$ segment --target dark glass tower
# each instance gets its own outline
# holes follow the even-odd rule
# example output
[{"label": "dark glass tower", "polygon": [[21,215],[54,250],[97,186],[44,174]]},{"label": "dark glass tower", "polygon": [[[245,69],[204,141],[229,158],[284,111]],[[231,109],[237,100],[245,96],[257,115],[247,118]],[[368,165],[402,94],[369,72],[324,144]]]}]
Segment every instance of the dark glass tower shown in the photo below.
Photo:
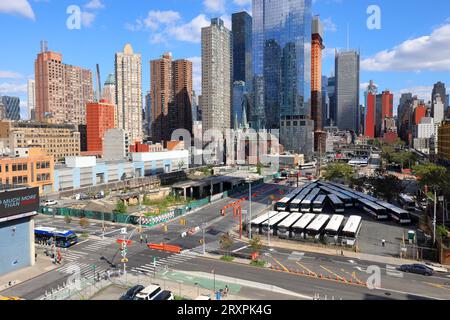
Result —
[{"label": "dark glass tower", "polygon": [[20,98],[16,97],[4,96],[2,98],[2,102],[4,106],[5,110],[5,118],[11,120],[20,120]]},{"label": "dark glass tower", "polygon": [[290,150],[310,156],[313,152],[313,136],[314,124],[311,118],[311,50],[312,0],[253,0],[253,33],[252,37],[253,45],[253,101],[250,113],[251,125],[257,129],[280,129],[280,141],[284,146],[285,150]]},{"label": "dark glass tower", "polygon": [[246,11],[232,14],[233,51],[233,83],[237,81],[243,81],[248,85],[252,80],[252,18]]}]

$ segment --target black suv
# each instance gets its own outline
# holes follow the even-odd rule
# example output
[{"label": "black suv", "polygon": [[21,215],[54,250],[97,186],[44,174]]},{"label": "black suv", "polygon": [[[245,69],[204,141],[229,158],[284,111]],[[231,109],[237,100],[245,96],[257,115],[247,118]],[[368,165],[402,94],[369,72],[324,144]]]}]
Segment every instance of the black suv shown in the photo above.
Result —
[{"label": "black suv", "polygon": [[131,288],[125,293],[121,296],[119,300],[133,300],[138,293],[144,289],[144,286],[140,285],[137,285]]}]

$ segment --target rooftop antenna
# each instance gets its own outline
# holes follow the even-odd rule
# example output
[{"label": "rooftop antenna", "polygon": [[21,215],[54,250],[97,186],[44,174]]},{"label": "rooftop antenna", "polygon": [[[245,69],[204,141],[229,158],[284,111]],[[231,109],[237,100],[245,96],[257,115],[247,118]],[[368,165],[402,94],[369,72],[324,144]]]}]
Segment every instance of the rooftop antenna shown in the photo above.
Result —
[{"label": "rooftop antenna", "polygon": [[101,91],[102,93],[100,78],[100,69],[99,64],[96,64],[96,68],[97,76],[96,74],[97,80],[97,102],[100,102],[101,96],[102,96]]},{"label": "rooftop antenna", "polygon": [[41,53],[47,52],[48,50],[48,42],[45,40],[41,40],[40,44],[41,46]]}]

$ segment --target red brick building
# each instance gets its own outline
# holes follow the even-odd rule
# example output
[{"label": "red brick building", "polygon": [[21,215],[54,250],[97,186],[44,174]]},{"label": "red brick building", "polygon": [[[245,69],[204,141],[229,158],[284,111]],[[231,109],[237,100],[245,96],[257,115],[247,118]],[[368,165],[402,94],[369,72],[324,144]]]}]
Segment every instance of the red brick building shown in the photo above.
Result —
[{"label": "red brick building", "polygon": [[88,152],[98,152],[103,153],[103,140],[105,132],[111,129],[115,128],[115,106],[111,104],[105,100],[100,100],[100,102],[88,103],[86,109],[87,137],[87,148]]}]

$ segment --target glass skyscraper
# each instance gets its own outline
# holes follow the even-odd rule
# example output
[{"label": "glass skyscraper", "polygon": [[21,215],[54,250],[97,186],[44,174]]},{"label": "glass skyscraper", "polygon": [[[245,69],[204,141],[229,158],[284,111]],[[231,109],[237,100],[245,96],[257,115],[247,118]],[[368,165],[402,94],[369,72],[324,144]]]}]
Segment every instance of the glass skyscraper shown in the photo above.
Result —
[{"label": "glass skyscraper", "polygon": [[359,131],[359,105],[359,84],[360,62],[360,56],[358,52],[354,51],[338,52],[335,61],[336,90],[337,106],[337,125],[340,130],[346,130],[358,133]]},{"label": "glass skyscraper", "polygon": [[5,110],[5,118],[9,120],[16,120],[16,121],[21,119],[20,114],[20,98],[18,97],[2,96],[4,97],[1,97]]},{"label": "glass skyscraper", "polygon": [[233,51],[233,83],[237,81],[244,81],[248,86],[252,80],[252,18],[246,11],[232,14]]},{"label": "glass skyscraper", "polygon": [[314,124],[311,118],[311,48],[312,0],[253,0],[253,76],[253,100],[250,115],[252,127],[259,129],[280,129],[280,139],[285,149],[303,153],[309,157],[313,151],[313,136]]}]

